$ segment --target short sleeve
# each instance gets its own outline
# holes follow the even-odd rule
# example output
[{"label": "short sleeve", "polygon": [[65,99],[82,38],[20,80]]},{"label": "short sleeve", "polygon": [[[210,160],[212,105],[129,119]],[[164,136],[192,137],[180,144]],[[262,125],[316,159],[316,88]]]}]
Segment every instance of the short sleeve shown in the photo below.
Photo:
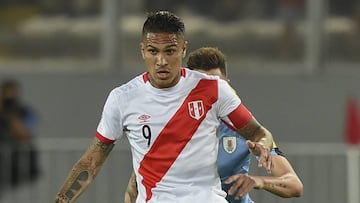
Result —
[{"label": "short sleeve", "polygon": [[226,117],[228,115],[232,112],[241,104],[241,100],[240,99],[237,95],[236,93],[225,80],[219,79],[219,104],[219,117],[222,118]]},{"label": "short sleeve", "polygon": [[106,143],[110,143],[115,141],[120,138],[121,138],[122,134],[121,114],[119,106],[120,106],[119,97],[119,93],[117,89],[116,89],[112,91],[111,91],[105,103],[102,114],[101,119],[98,125],[97,130],[96,136],[102,141]]}]

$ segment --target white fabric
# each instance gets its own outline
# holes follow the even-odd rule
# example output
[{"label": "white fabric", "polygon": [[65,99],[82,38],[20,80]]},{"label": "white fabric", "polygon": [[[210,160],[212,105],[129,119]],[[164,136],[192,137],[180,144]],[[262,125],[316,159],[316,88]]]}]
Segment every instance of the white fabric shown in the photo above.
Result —
[{"label": "white fabric", "polygon": [[[126,135],[131,146],[134,170],[136,175],[139,193],[137,203],[144,203],[147,195],[145,186],[142,182],[143,178],[152,181],[152,177],[162,177],[151,190],[152,196],[148,203],[187,203],[191,202],[208,203],[218,203],[225,202],[225,193],[221,190],[221,186],[217,171],[216,163],[218,142],[216,135],[216,130],[219,125],[219,118],[224,117],[233,111],[241,102],[226,82],[215,77],[205,75],[184,68],[184,74],[177,85],[171,88],[161,89],[154,88],[148,81],[144,81],[144,75],[140,75],[122,86],[116,88],[110,93],[104,106],[102,117],[97,130],[99,134],[108,139],[115,141]],[[177,130],[172,133],[168,133],[162,143],[166,143],[166,146],[157,144],[164,151],[153,151],[153,161],[149,161],[147,165],[143,163],[144,156],[151,154],[149,151],[154,145],[162,131],[166,131],[165,126],[179,109],[188,95],[201,81],[212,81],[215,85],[210,92],[218,97],[207,113],[202,115],[201,101],[209,100],[209,92],[196,92],[193,102],[184,103],[187,109],[185,114],[181,114],[181,119],[176,120],[168,129],[178,126]],[[165,173],[160,171],[161,166],[157,165],[158,161],[165,164],[171,162],[168,155],[174,153],[177,143],[170,141],[190,129],[193,122],[202,120],[191,135],[189,140],[169,166]],[[145,173],[138,172],[140,167],[146,168]],[[190,112],[194,106],[195,113]]]}]

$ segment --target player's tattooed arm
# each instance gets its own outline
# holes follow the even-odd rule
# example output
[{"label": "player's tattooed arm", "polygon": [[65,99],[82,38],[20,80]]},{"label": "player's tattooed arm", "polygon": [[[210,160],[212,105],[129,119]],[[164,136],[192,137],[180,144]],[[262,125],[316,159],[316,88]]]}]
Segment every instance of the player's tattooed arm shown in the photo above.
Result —
[{"label": "player's tattooed arm", "polygon": [[236,131],[248,140],[259,143],[268,149],[272,149],[273,143],[273,138],[271,133],[264,127],[253,117],[251,121],[246,125],[242,128]]},{"label": "player's tattooed arm", "polygon": [[136,177],[134,172],[132,172],[131,177],[130,177],[127,189],[125,193],[125,196],[124,203],[135,203],[138,194],[138,190],[136,181]]},{"label": "player's tattooed arm", "polygon": [[242,128],[236,131],[239,133],[247,139],[247,145],[251,153],[259,157],[258,167],[263,167],[268,171],[266,172],[271,173],[271,154],[270,152],[272,148],[273,144],[273,138],[271,133],[264,127],[253,117],[251,121]]},{"label": "player's tattooed arm", "polygon": [[95,137],[92,144],[86,152],[74,166],[70,172],[59,192],[56,196],[55,203],[71,203],[75,201],[80,195],[91,183],[100,170],[103,164],[108,156],[110,152],[113,148],[114,144],[106,144],[102,142],[97,138]]}]

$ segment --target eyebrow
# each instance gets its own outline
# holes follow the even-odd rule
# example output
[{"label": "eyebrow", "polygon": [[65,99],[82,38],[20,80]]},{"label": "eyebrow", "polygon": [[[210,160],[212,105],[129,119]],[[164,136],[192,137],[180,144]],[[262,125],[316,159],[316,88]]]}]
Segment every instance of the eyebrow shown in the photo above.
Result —
[{"label": "eyebrow", "polygon": [[[167,46],[164,48],[166,49],[174,47],[178,47],[177,46],[176,44],[172,44]],[[158,49],[158,48],[151,45],[148,45],[145,47],[149,47],[154,49]]]}]

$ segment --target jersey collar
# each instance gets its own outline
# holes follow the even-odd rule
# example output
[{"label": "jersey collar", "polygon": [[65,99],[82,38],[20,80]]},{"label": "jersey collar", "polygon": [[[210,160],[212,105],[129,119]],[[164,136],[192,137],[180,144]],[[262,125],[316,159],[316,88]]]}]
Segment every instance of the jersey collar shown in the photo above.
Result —
[{"label": "jersey collar", "polygon": [[[146,83],[149,81],[149,75],[148,77],[149,73],[150,72],[145,72],[145,74],[144,72],[142,76],[143,78],[143,82]],[[186,76],[186,72],[185,68],[182,67],[180,70],[180,72],[181,76],[185,78]]]}]

